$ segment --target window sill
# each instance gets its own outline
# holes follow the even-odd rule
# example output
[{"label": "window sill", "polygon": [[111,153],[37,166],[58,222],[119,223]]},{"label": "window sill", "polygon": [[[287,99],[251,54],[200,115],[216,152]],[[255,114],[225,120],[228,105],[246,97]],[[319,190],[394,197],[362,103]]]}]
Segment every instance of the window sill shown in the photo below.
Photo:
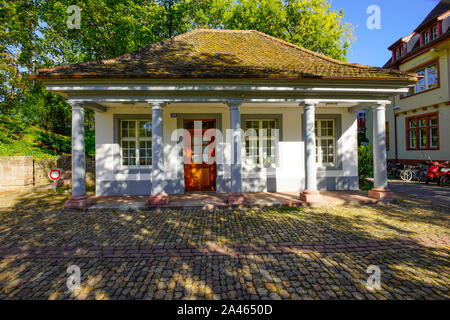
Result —
[{"label": "window sill", "polygon": [[440,86],[437,87],[429,89],[416,93],[406,96],[401,96],[400,94],[400,98],[401,100],[416,96],[417,96],[421,94],[429,92],[440,88]]},{"label": "window sill", "polygon": [[317,171],[325,171],[342,170],[342,165],[332,164],[334,165],[322,165],[316,164],[316,167]]},{"label": "window sill", "polygon": [[121,164],[120,169],[124,169],[124,170],[128,169],[131,170],[148,169],[152,169],[152,168],[151,164],[150,166],[130,166],[122,165]]},{"label": "window sill", "polygon": [[274,169],[278,168],[274,165],[269,166],[265,166],[249,164],[243,164],[242,167],[243,169],[250,170],[262,170],[266,169],[266,170],[270,169]]},{"label": "window sill", "polygon": [[410,151],[438,151],[441,149],[437,148],[408,148],[405,150]]}]

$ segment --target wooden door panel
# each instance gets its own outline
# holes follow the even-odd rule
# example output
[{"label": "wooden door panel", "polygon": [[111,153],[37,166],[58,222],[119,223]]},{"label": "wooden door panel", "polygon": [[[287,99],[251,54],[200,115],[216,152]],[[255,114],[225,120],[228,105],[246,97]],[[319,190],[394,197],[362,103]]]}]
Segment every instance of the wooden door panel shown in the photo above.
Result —
[{"label": "wooden door panel", "polygon": [[206,165],[184,164],[185,180],[185,187],[186,191],[215,191],[215,180],[216,165]]},{"label": "wooden door panel", "polygon": [[201,178],[200,176],[201,184],[202,188],[208,188],[210,185],[210,172],[209,168],[201,168]]},{"label": "wooden door panel", "polygon": [[[214,191],[216,186],[216,164],[207,164],[206,162],[198,163],[194,163],[194,158],[201,159],[200,157],[193,152],[192,148],[194,148],[194,126],[193,121],[202,121],[202,136],[206,130],[211,128],[215,128],[215,120],[184,120],[184,128],[190,132],[191,136],[191,146],[185,145],[184,153],[191,159],[191,164],[184,164],[185,188],[186,191]],[[202,149],[212,141],[206,141],[202,138],[200,138],[202,145]],[[215,156],[215,150],[211,150],[211,156]]]}]

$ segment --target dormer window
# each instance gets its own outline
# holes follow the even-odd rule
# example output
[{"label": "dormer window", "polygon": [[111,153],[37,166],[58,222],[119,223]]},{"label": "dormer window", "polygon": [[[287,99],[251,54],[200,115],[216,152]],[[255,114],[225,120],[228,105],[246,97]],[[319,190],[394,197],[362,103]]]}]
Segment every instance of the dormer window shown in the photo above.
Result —
[{"label": "dormer window", "polygon": [[438,27],[434,27],[432,30],[432,40],[435,40],[438,36]]},{"label": "dormer window", "polygon": [[400,56],[401,58],[404,54],[404,48],[402,47],[400,47]]},{"label": "dormer window", "polygon": [[426,44],[430,42],[430,35],[428,31],[426,32],[424,32],[424,44]]},{"label": "dormer window", "polygon": [[398,57],[398,52],[399,51],[395,50],[395,60],[398,60],[399,56]]}]

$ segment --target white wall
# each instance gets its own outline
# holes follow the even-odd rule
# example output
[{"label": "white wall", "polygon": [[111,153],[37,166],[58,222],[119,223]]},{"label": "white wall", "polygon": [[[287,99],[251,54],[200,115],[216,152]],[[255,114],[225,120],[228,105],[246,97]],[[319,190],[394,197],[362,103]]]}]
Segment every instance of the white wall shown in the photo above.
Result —
[{"label": "white wall", "polygon": [[[258,169],[244,164],[242,174],[244,191],[273,191],[282,192],[304,190],[304,151],[302,128],[302,119],[303,109],[297,105],[263,104],[246,104],[241,107],[241,114],[278,114],[282,114],[282,140],[279,144],[279,167],[275,169]],[[119,145],[114,142],[114,114],[148,114],[151,118],[151,107],[133,107],[123,105],[119,107],[110,108],[104,113],[96,113],[96,163],[97,195],[118,194],[149,194],[151,186],[150,169],[144,170],[131,169],[121,166],[120,160]],[[177,118],[170,116],[175,113],[179,115],[192,113],[201,114],[213,113],[222,115],[222,132],[229,128],[229,113],[227,105],[218,104],[171,104],[165,107],[163,113],[163,125],[166,179],[170,193],[184,193],[183,167],[181,155],[176,146],[176,141],[172,141],[172,133],[177,127]],[[356,114],[348,112],[346,108],[325,108],[317,107],[316,114],[340,114],[342,121],[342,135],[337,142],[339,151],[342,156],[342,170],[319,170],[318,177],[320,184],[330,189],[357,189],[357,131]],[[231,175],[229,166],[218,166],[218,184],[221,180],[223,185],[217,187],[218,192],[228,192],[229,182]],[[229,154],[228,150],[224,150],[224,154]]]},{"label": "white wall", "polygon": [[95,121],[96,133],[95,131],[96,151],[96,195],[143,194],[150,194],[150,169],[142,170],[135,170],[122,166],[120,159],[120,151],[119,144],[114,142],[114,114],[148,114],[148,118],[151,119],[151,107],[132,107],[126,105],[119,107],[109,107],[106,112],[96,112]]}]

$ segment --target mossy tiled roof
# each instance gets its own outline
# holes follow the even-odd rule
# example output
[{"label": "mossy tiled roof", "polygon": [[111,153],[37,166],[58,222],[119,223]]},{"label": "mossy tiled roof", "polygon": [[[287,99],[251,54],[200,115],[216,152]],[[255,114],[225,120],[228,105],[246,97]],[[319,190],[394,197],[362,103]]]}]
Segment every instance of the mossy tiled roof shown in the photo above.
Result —
[{"label": "mossy tiled roof", "polygon": [[174,37],[113,59],[68,65],[38,70],[36,79],[54,78],[58,79],[73,78],[263,78],[274,79],[278,78],[295,79],[309,78],[324,79],[343,79],[394,80],[415,81],[415,75],[392,70],[388,70],[339,61],[256,31],[252,30],[220,30],[198,29]]}]

